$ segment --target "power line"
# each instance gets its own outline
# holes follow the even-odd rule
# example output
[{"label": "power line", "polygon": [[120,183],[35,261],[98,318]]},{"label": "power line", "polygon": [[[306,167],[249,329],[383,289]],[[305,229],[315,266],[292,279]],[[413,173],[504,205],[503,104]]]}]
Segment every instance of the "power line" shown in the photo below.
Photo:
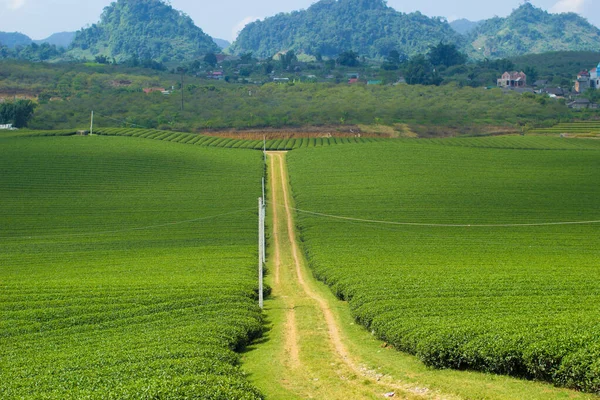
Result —
[{"label": "power line", "polygon": [[95,111],[95,115],[98,116],[117,122],[135,127],[137,127],[147,129],[153,129],[151,128],[128,122],[124,120],[121,120],[103,115],[96,112]]},{"label": "power line", "polygon": [[75,237],[99,235],[111,234],[129,232],[146,230],[192,223],[200,221],[218,218],[250,211],[254,211],[254,208],[240,210],[211,216],[203,217],[187,220],[179,221],[148,226],[106,231],[92,232],[54,235],[31,236],[11,237],[4,237],[0,239],[40,239],[60,237]]},{"label": "power line", "polygon": [[[481,227],[487,228],[518,227],[532,227],[553,226],[576,225],[583,225],[600,224],[600,220],[590,221],[557,222],[535,223],[505,224],[452,224],[430,223],[397,222],[357,218],[341,216],[310,211],[294,208],[290,208],[299,213],[325,218],[335,219],[347,221],[374,224],[423,227],[472,227],[476,228]],[[286,207],[283,205],[270,203],[275,206],[280,207]]]}]

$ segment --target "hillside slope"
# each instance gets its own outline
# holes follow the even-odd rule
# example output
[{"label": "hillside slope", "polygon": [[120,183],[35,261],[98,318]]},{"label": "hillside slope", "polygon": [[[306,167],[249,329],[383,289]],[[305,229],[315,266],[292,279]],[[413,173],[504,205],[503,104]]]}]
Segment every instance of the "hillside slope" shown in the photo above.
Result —
[{"label": "hillside slope", "polygon": [[515,56],[531,53],[542,53],[552,51],[600,51],[600,30],[585,19],[574,13],[551,14],[526,2],[506,18],[496,17],[485,21],[468,36],[467,51],[472,58],[499,58]]},{"label": "hillside slope", "polygon": [[305,10],[279,14],[275,16],[248,24],[242,31],[230,49],[232,53],[239,54],[250,51],[260,57],[269,57],[281,51],[291,50],[312,55],[335,56],[344,51],[351,50],[361,55],[372,57],[387,56],[392,49],[410,55],[426,52],[431,45],[435,45],[442,41],[460,43],[461,37],[444,20],[437,18],[430,18],[420,13],[405,14],[388,7],[384,0],[321,0]]},{"label": "hillside slope", "polygon": [[33,42],[37,44],[47,43],[51,45],[56,45],[54,46],[68,48],[74,40],[76,33],[74,32],[58,32],[60,33],[55,33],[48,37],[44,39],[40,40],[34,40]]},{"label": "hillside slope", "polygon": [[32,39],[22,33],[16,32],[11,33],[7,32],[0,32],[0,44],[12,49],[18,46],[26,46],[32,43]]},{"label": "hillside slope", "polygon": [[208,35],[195,25],[190,17],[179,11],[163,0],[118,0],[105,8],[99,23],[93,25],[89,28],[78,31],[71,47],[71,55],[93,56],[100,54],[122,60],[134,57],[142,59],[152,59],[164,62],[175,60],[189,60],[208,52],[219,51],[218,47]]}]

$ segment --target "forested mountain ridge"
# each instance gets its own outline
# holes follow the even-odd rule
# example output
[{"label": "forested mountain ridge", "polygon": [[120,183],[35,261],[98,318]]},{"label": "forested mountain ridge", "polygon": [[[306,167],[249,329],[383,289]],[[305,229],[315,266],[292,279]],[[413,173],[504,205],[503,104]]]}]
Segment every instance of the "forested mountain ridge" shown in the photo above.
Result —
[{"label": "forested mountain ridge", "polygon": [[409,14],[401,13],[386,5],[384,0],[321,0],[305,10],[283,13],[247,25],[230,48],[231,53],[238,54],[250,52],[259,57],[270,57],[279,52],[293,50],[298,53],[328,56],[332,57],[349,50],[368,57],[386,57],[393,49],[408,56],[427,52],[430,46],[437,44],[441,41],[460,44],[463,39],[445,20],[438,18],[430,18],[418,12]]},{"label": "forested mountain ridge", "polygon": [[467,35],[483,23],[485,21],[471,21],[467,19],[459,19],[451,22],[450,21],[450,25],[454,30],[463,35]]},{"label": "forested mountain ridge", "polygon": [[189,60],[210,52],[219,52],[219,47],[213,41],[211,37],[203,32],[201,28],[197,27],[189,16],[175,9],[168,3],[162,0],[118,0],[105,8],[101,16],[100,22],[77,32],[70,51],[71,55],[92,56],[101,55],[114,58],[118,61],[134,58],[156,60],[161,62]]},{"label": "forested mountain ridge", "polygon": [[10,32],[0,32],[0,45],[3,45],[10,49],[12,49],[18,46],[26,46],[32,43],[32,39],[26,35],[18,32],[8,33]]},{"label": "forested mountain ridge", "polygon": [[51,45],[56,45],[54,46],[68,48],[74,40],[76,33],[74,32],[59,32],[53,34],[45,39],[32,41],[37,44],[47,43]]},{"label": "forested mountain ridge", "polygon": [[584,18],[574,13],[551,14],[526,2],[505,18],[496,17],[485,21],[467,36],[469,44],[466,49],[469,56],[476,59],[489,58],[501,58],[517,56],[527,54],[536,54],[553,51],[600,51],[600,29],[591,24]]}]

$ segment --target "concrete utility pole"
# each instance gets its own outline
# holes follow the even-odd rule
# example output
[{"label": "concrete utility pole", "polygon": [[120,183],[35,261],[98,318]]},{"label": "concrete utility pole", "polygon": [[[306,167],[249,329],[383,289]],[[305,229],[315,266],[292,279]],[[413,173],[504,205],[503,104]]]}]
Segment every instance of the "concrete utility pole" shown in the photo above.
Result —
[{"label": "concrete utility pole", "polygon": [[181,68],[181,107],[181,111],[185,110],[184,109],[184,77],[185,69],[183,68]]},{"label": "concrete utility pole", "polygon": [[90,135],[93,135],[93,131],[94,115],[94,111],[92,111],[91,114],[91,120],[90,131]]},{"label": "concrete utility pole", "polygon": [[259,211],[259,265],[259,287],[258,291],[259,301],[259,307],[262,309],[264,306],[263,291],[263,278],[264,256],[265,255],[264,248],[264,214],[263,199],[259,197],[258,201]]}]

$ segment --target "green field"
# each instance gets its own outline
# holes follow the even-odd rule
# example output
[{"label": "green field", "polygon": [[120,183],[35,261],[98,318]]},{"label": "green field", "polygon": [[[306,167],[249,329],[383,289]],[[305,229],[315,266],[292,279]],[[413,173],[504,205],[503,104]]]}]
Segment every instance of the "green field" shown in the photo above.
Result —
[{"label": "green field", "polygon": [[256,304],[256,206],[263,169],[260,152],[195,147],[157,141],[112,137],[14,137],[11,133],[0,135],[0,399],[233,399],[261,399],[240,369],[235,351],[262,333],[262,316]]},{"label": "green field", "polygon": [[559,134],[582,135],[596,135],[600,134],[600,121],[582,121],[584,122],[562,123],[558,124],[552,127],[546,128],[539,128],[531,130],[530,133],[539,134]]},{"label": "green field", "polygon": [[415,354],[428,365],[440,368],[473,369],[541,380],[598,394],[600,388],[600,224],[559,224],[565,222],[600,221],[600,149],[595,141],[548,138],[511,137],[507,138],[454,139],[447,141],[406,141],[296,150],[288,154],[290,178],[298,211],[298,223],[306,253],[315,275],[329,284],[338,296],[347,299],[356,319],[379,337],[401,350]]}]

